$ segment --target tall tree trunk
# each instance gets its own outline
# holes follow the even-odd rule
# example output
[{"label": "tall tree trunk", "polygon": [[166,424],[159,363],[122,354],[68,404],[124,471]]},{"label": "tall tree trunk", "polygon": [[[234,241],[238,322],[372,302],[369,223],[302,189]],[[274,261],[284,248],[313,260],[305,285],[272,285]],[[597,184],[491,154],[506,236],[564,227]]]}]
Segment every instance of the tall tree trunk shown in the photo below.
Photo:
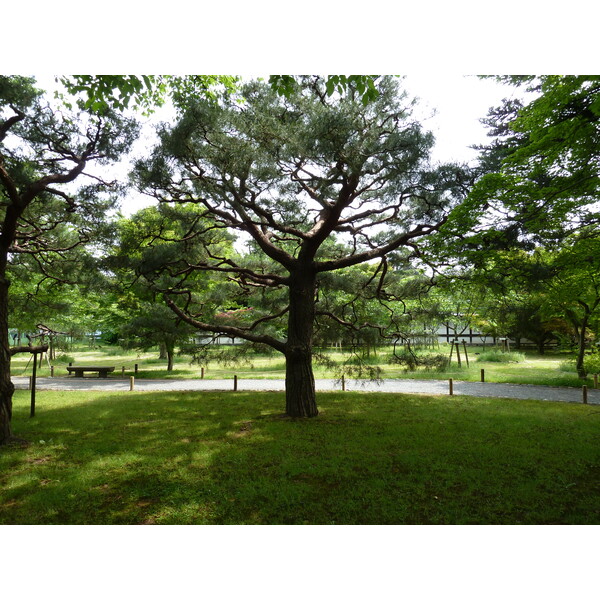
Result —
[{"label": "tall tree trunk", "polygon": [[174,352],[172,349],[167,351],[167,358],[168,362],[167,371],[171,371],[173,370],[174,362]]},{"label": "tall tree trunk", "polygon": [[12,435],[11,427],[12,409],[12,399],[14,387],[11,381],[10,372],[10,349],[8,330],[8,295],[9,281],[0,273],[0,445],[7,444]]},{"label": "tall tree trunk", "polygon": [[316,277],[312,267],[307,267],[291,274],[289,292],[290,296],[288,326],[288,336],[285,353],[286,361],[286,414],[291,417],[312,417],[318,415],[314,377],[312,367],[312,346],[313,328],[315,313],[315,299]]},{"label": "tall tree trunk", "polygon": [[159,359],[163,359],[163,360],[167,358],[167,350],[166,343],[164,342],[159,342]]},{"label": "tall tree trunk", "polygon": [[587,326],[589,319],[589,315],[587,309],[582,320],[581,325],[578,332],[579,336],[579,346],[577,356],[576,364],[576,368],[578,375],[580,379],[584,379],[588,376],[584,366],[584,361],[586,345],[585,339]]}]

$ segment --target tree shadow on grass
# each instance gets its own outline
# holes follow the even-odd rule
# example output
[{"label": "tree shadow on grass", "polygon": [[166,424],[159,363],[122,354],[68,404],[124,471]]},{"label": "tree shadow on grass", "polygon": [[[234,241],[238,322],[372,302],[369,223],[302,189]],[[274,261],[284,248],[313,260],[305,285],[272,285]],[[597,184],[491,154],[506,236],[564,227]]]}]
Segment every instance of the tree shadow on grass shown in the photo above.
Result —
[{"label": "tree shadow on grass", "polygon": [[203,393],[63,394],[60,402],[49,392],[40,395],[38,416],[30,421],[23,395],[15,405],[15,427],[32,445],[0,451],[0,523],[73,524],[281,524],[518,523],[597,522],[600,487],[600,450],[592,442],[593,430],[563,424],[560,411],[578,412],[572,408],[537,408],[529,415],[526,403],[481,402],[373,394],[322,394],[320,417],[299,422],[282,416],[283,393]]}]

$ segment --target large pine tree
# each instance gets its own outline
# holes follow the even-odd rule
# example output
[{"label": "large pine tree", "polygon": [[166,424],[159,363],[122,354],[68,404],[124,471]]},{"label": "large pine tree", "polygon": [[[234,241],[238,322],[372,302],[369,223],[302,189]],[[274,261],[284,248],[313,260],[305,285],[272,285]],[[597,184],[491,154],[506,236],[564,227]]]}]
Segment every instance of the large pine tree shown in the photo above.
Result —
[{"label": "large pine tree", "polygon": [[[267,85],[254,81],[243,87],[239,103],[234,96],[220,102],[201,100],[189,104],[177,123],[160,131],[160,142],[151,159],[137,165],[139,188],[165,203],[196,203],[215,228],[226,228],[249,238],[255,253],[245,257],[229,256],[207,247],[207,260],[186,265],[186,256],[179,257],[181,283],[164,290],[168,305],[184,320],[202,331],[224,333],[269,346],[283,353],[286,360],[286,413],[292,417],[314,416],[318,413],[312,367],[314,319],[327,316],[319,302],[318,292],[331,274],[367,262],[379,263],[377,290],[384,292],[389,256],[395,253],[418,256],[466,192],[466,174],[456,165],[431,166],[428,156],[434,139],[411,117],[411,104],[394,77],[379,79],[373,101],[365,103],[352,86],[331,95],[325,79],[305,76],[282,98]],[[190,270],[207,270],[224,274],[246,291],[286,290],[284,303],[266,314],[231,325],[221,322],[204,306],[195,302],[193,289],[185,287]],[[285,321],[284,338],[271,334],[274,323]]]}]

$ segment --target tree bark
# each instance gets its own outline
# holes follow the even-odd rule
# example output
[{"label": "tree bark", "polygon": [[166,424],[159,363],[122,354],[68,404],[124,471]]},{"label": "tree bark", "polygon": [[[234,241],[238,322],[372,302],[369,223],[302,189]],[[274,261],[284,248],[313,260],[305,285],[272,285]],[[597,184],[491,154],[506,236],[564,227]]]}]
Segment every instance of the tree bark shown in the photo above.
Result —
[{"label": "tree bark", "polygon": [[12,410],[12,400],[14,389],[10,375],[10,349],[8,331],[8,295],[9,281],[5,278],[3,274],[0,274],[0,445],[7,444],[12,436],[11,426]]},{"label": "tree bark", "polygon": [[584,365],[584,361],[586,345],[585,339],[587,326],[589,318],[588,312],[586,309],[581,325],[579,329],[579,346],[577,356],[576,364],[576,368],[578,375],[579,379],[584,379],[588,376]]},{"label": "tree bark", "polygon": [[286,368],[286,414],[291,417],[313,417],[318,415],[314,377],[312,367],[312,348],[313,326],[315,315],[316,274],[311,265],[299,269],[290,275],[289,296],[288,338],[285,346]]}]

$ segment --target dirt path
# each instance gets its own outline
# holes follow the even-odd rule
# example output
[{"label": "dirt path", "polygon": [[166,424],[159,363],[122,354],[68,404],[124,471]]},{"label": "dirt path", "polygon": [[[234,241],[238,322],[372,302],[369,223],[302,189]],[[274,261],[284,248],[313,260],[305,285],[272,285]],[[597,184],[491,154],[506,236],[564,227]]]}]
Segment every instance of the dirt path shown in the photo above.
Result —
[{"label": "dirt path", "polygon": [[[458,395],[571,402],[582,403],[583,395],[581,388],[558,387],[520,384],[486,383],[454,381],[453,386],[454,394]],[[420,380],[388,379],[378,383],[365,380],[347,380],[345,387],[347,391],[372,391],[398,393],[418,393],[438,395],[449,395],[449,382],[445,380]],[[232,391],[234,386],[233,379],[223,380],[194,379],[168,380],[136,379],[134,391]],[[71,378],[38,378],[36,386],[38,390],[85,390],[130,391],[130,380],[112,378],[104,379],[93,377]],[[281,391],[285,389],[283,380],[259,379],[239,379],[237,389],[241,391]],[[316,381],[317,390],[321,391],[342,389],[339,381],[321,379]],[[588,389],[588,404],[600,404],[600,390]],[[29,377],[13,377],[12,379],[17,389],[28,389]]]}]

